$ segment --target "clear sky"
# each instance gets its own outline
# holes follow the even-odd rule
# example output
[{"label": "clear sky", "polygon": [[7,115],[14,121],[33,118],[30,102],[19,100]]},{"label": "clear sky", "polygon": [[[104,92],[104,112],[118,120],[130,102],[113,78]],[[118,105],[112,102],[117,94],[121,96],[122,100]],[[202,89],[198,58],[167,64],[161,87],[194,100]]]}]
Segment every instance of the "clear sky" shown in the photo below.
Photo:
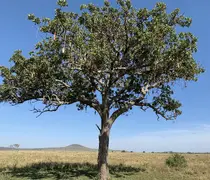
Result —
[{"label": "clear sky", "polygon": [[[180,87],[176,88],[176,96],[183,104],[183,114],[175,121],[166,121],[161,118],[158,122],[155,114],[150,111],[145,112],[135,109],[126,116],[122,116],[117,120],[112,129],[110,143],[110,148],[115,149],[121,149],[139,151],[167,151],[171,150],[176,151],[210,151],[210,71],[210,24],[210,13],[209,9],[210,5],[210,0],[202,0],[198,1],[192,0],[161,0],[167,4],[169,12],[178,7],[185,15],[193,18],[193,23],[189,31],[193,32],[199,39],[198,46],[198,51],[195,55],[196,59],[201,63],[206,70],[205,74],[201,75],[197,83],[189,83],[187,88]],[[23,147],[45,147],[64,146],[75,143],[94,148],[98,148],[98,131],[95,124],[99,122],[99,117],[90,110],[79,113],[74,105],[65,107],[54,113],[45,114],[36,119],[36,114],[30,111],[33,107],[27,103],[25,104],[13,107],[6,104],[0,104],[0,146],[8,146],[11,144],[18,143]],[[34,48],[34,46],[42,37],[38,32],[36,27],[26,18],[29,13],[33,13],[40,17],[53,17],[55,6],[56,8],[56,0],[20,0],[16,1],[9,0],[5,1],[1,1],[0,10],[0,22],[1,20],[0,35],[1,44],[0,53],[0,65],[10,66],[8,61],[14,50],[21,49],[25,55]],[[102,4],[104,0],[69,0],[69,10],[78,12],[81,4],[85,4],[89,2],[96,4]],[[145,7],[151,9],[156,4],[157,0],[142,1],[138,0],[131,0],[136,8]],[[110,0],[113,4],[116,0]]]}]

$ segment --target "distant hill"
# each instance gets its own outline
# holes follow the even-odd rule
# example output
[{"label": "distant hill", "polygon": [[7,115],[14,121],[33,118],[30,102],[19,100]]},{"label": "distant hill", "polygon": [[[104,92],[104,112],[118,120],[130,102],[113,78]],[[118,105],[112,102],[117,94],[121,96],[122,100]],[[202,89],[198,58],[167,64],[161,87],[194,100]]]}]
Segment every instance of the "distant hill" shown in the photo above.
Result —
[{"label": "distant hill", "polygon": [[64,147],[65,150],[76,151],[96,151],[96,149],[92,149],[78,144],[74,144]]},{"label": "distant hill", "polygon": [[11,150],[11,148],[7,147],[0,147],[0,150]]},{"label": "distant hill", "polygon": [[[19,148],[19,150],[43,150],[43,151],[46,150],[50,151],[51,150],[55,151],[57,150],[72,151],[97,151],[97,149],[93,149],[77,144],[73,144],[65,147],[59,147],[43,148]],[[13,150],[12,148],[6,147],[0,147],[0,150]]]}]

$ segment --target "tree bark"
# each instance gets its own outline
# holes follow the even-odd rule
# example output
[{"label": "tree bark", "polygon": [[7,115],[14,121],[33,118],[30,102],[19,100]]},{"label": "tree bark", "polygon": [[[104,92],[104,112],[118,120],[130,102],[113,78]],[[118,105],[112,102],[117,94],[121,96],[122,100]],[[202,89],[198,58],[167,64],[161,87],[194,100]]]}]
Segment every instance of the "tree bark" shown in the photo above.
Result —
[{"label": "tree bark", "polygon": [[105,128],[103,129],[102,129],[100,134],[99,137],[99,143],[98,160],[98,164],[99,176],[100,180],[108,180],[109,178],[108,160],[108,156],[109,142],[109,138],[110,130],[109,128]]}]

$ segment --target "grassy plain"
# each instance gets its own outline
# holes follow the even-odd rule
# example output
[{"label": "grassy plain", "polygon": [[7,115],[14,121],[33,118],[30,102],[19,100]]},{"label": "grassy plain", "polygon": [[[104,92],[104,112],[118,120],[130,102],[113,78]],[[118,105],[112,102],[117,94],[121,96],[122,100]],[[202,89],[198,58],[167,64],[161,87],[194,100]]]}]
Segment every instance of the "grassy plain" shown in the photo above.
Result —
[{"label": "grassy plain", "polygon": [[[45,180],[56,179],[68,179],[72,180],[81,179],[79,180],[97,179],[97,168],[96,164],[97,156],[97,152],[83,152],[61,151],[0,151],[0,180],[24,180],[41,179]],[[210,154],[188,154],[184,155],[188,162],[188,167],[181,169],[168,168],[165,164],[165,160],[170,154],[147,153],[111,152],[109,154],[109,159],[111,178],[115,180],[127,179],[128,180],[210,180]]]}]

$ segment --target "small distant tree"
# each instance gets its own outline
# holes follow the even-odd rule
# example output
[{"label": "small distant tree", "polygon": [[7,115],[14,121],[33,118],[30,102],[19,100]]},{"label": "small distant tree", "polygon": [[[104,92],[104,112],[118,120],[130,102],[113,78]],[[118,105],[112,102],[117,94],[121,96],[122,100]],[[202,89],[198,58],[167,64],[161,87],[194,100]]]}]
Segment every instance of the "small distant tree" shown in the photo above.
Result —
[{"label": "small distant tree", "polygon": [[142,152],[145,153],[145,151]]},{"label": "small distant tree", "polygon": [[90,4],[81,6],[81,13],[66,12],[63,8],[68,5],[66,0],[58,0],[58,7],[55,12],[55,16],[53,19],[45,18],[38,18],[31,14],[27,17],[32,21],[39,26],[40,31],[46,34],[46,38],[35,46],[35,50],[29,53],[30,57],[27,58],[23,56],[21,51],[19,50],[14,53],[10,60],[14,64],[9,68],[2,66],[0,68],[1,76],[3,80],[0,86],[0,102],[7,102],[14,105],[23,103],[27,101],[38,102],[43,102],[43,109],[34,108],[34,112],[41,114],[47,112],[53,112],[66,105],[77,104],[78,110],[82,110],[88,107],[93,108],[100,116],[101,125],[97,126],[99,130],[99,144],[98,163],[100,179],[105,180],[109,178],[108,163],[107,156],[108,158],[109,139],[110,131],[115,121],[122,115],[127,113],[135,107],[137,107],[141,110],[151,109],[158,117],[160,116],[168,120],[174,120],[177,116],[181,114],[181,103],[173,98],[174,91],[173,88],[176,82],[196,81],[198,76],[203,70],[195,60],[193,55],[197,50],[196,43],[198,39],[189,32],[176,32],[177,27],[190,27],[192,20],[186,17],[176,9],[172,12],[168,14],[164,3],[157,3],[155,7],[151,10],[145,8],[141,9],[137,9],[133,7],[130,0],[117,0],[118,7],[112,7],[108,0],[104,0],[104,6],[100,7]]},{"label": "small distant tree", "polygon": [[21,144],[14,144],[9,146],[11,147],[9,148],[15,149],[19,149],[20,145]]},{"label": "small distant tree", "polygon": [[13,144],[14,148],[18,149],[20,146],[20,144],[14,144],[14,146]]}]

